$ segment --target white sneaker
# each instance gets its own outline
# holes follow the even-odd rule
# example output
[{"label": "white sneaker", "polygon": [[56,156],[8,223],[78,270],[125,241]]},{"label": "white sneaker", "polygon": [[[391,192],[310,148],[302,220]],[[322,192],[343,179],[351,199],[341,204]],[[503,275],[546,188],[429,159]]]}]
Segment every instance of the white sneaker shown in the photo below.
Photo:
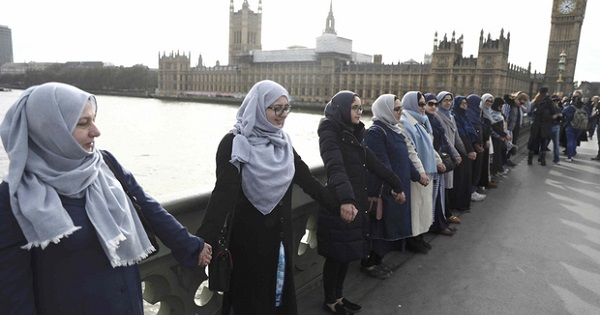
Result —
[{"label": "white sneaker", "polygon": [[471,196],[471,200],[475,202],[484,200],[486,197],[486,195],[480,194],[476,192],[473,192]]},{"label": "white sneaker", "polygon": [[573,162],[573,158],[567,158],[566,161],[569,162]]}]

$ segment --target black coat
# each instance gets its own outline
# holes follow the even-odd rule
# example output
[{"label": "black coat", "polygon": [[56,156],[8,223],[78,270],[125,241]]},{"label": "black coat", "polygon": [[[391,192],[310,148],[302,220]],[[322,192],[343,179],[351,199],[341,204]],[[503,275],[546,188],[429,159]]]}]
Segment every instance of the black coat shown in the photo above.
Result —
[{"label": "black coat", "polygon": [[[233,259],[233,267],[230,291],[224,294],[222,314],[230,314],[229,309],[233,304],[236,315],[253,314],[276,314],[275,297],[276,275],[280,241],[284,244],[286,260],[285,278],[281,310],[286,314],[297,314],[294,279],[294,271],[292,259],[295,251],[293,235],[292,213],[291,208],[292,186],[291,184],[281,201],[269,214],[263,215],[252,205],[241,189],[241,183],[237,168],[229,162],[231,158],[233,134],[229,133],[222,140],[218,148],[216,160],[217,167],[216,172],[217,180],[197,235],[202,235],[209,244],[215,244],[228,211],[235,208],[230,243],[230,249]],[[339,205],[332,194],[314,177],[299,155],[294,150],[294,160],[295,174],[292,182],[298,185],[306,193],[319,202],[335,216],[339,216]],[[244,173],[242,165],[242,177]]]},{"label": "black coat", "polygon": [[327,174],[327,187],[334,192],[341,204],[353,203],[359,211],[353,222],[349,223],[343,222],[338,215],[334,215],[324,209],[320,210],[317,235],[318,245],[318,253],[327,258],[342,262],[348,262],[366,257],[370,249],[369,243],[368,200],[367,186],[368,170],[386,182],[397,192],[403,192],[402,182],[393,172],[385,167],[370,150],[365,147],[363,140],[365,130],[362,122],[354,128],[354,132],[350,132],[347,128],[342,128],[334,121],[324,118],[320,123],[318,129],[320,152]]},{"label": "black coat", "polygon": [[552,127],[554,123],[553,115],[558,113],[550,98],[548,96],[533,107],[533,121],[530,128],[530,135],[528,143],[528,149],[531,151],[547,151],[547,144],[550,138]]}]

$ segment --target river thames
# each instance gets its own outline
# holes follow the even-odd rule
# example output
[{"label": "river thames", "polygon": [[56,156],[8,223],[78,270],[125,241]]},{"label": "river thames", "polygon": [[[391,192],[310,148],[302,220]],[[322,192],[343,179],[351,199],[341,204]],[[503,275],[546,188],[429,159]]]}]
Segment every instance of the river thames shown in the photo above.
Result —
[{"label": "river thames", "polygon": [[[102,134],[96,141],[97,147],[112,152],[123,166],[132,172],[147,192],[158,199],[164,195],[195,193],[211,191],[215,181],[215,155],[218,144],[223,136],[234,126],[238,105],[209,104],[205,103],[168,101],[146,98],[121,97],[97,95],[98,109],[96,122]],[[286,120],[284,129],[290,136],[296,150],[310,167],[323,165],[319,155],[317,129],[322,114],[303,112],[294,108]],[[3,119],[6,112],[22,92],[20,89],[7,92],[0,92],[0,119]],[[8,169],[8,159],[3,147],[0,151],[0,172],[3,177]],[[369,126],[370,118],[364,117],[363,121]]]}]

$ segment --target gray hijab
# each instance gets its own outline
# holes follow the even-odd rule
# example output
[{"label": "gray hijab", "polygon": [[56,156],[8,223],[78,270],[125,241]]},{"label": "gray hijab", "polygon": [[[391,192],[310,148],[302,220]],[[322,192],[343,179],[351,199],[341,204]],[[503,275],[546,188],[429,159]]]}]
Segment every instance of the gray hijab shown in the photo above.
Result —
[{"label": "gray hijab", "polygon": [[380,121],[384,123],[391,129],[398,134],[402,134],[402,132],[398,122],[393,114],[394,104],[396,96],[392,94],[383,94],[376,99],[372,105],[373,121]]},{"label": "gray hijab", "polygon": [[278,83],[268,80],[264,80],[255,84],[246,96],[237,114],[237,121],[232,131],[235,135],[232,146],[232,154],[230,162],[240,169],[240,163],[244,163],[242,178],[242,190],[250,202],[263,214],[269,214],[284,196],[295,174],[293,148],[289,136],[281,129],[271,124],[266,117],[266,109],[283,95],[289,100],[288,92]]},{"label": "gray hijab", "polygon": [[102,158],[101,152],[95,147],[92,152],[85,151],[71,135],[88,101],[96,108],[95,96],[71,86],[60,83],[46,83],[26,90],[8,111],[0,127],[0,135],[10,161],[8,174],[5,179],[9,186],[11,208],[28,243],[23,248],[28,249],[39,246],[43,249],[51,242],[56,243],[80,229],[74,223],[62,204],[60,196],[75,198],[86,198],[85,209],[108,259],[113,267],[135,264],[155,250],[150,243],[129,199]]}]

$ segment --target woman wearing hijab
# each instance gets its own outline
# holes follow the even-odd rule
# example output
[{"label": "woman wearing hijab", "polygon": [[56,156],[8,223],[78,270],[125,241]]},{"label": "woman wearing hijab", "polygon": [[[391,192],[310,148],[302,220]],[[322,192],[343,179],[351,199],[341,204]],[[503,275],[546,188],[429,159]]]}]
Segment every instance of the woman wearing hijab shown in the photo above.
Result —
[{"label": "woman wearing hijab", "polygon": [[58,83],[46,83],[26,90],[8,111],[0,127],[0,136],[10,160],[8,174],[0,185],[0,299],[11,303],[0,305],[1,314],[143,314],[141,283],[137,264],[155,250],[146,233],[132,201],[123,189],[125,185],[137,201],[148,224],[182,265],[190,268],[210,263],[212,247],[201,239],[192,235],[155,200],[146,194],[130,172],[124,169],[110,153],[97,149],[95,139],[101,134],[95,123],[97,107],[95,96],[69,85]]},{"label": "woman wearing hijab", "polygon": [[[445,194],[445,176],[449,172],[436,174],[433,181],[434,185],[433,197],[434,213],[434,219],[429,231],[433,233],[451,236],[455,233],[456,228],[448,226],[450,222],[455,223],[460,223],[460,219],[452,214],[445,206],[446,201]],[[431,93],[425,93],[425,99],[427,104],[424,108],[427,116],[432,127],[433,135],[433,142],[434,148],[438,154],[444,152],[451,155],[456,159],[460,156],[456,149],[452,146],[447,138],[444,126],[436,116],[438,103],[435,95]]]},{"label": "woman wearing hijab", "polygon": [[[422,93],[418,91],[410,91],[405,94],[401,101],[404,110],[402,118],[408,137],[414,145],[428,178],[433,179],[439,170],[441,172],[445,171],[444,165],[434,149],[432,140],[433,132],[430,122],[425,113],[425,99]],[[433,215],[434,211],[433,200],[433,193],[434,185],[422,186],[413,182],[411,185],[411,197],[412,237],[406,239],[406,249],[418,253],[426,253],[431,249],[431,245],[424,240],[423,234],[428,232],[433,222]]]},{"label": "woman wearing hijab", "polygon": [[[492,145],[492,149],[493,153],[492,157],[492,161],[490,165],[490,174],[495,177],[504,172],[504,169],[502,159],[503,152],[506,152],[506,145],[508,141],[512,140],[511,136],[507,132],[505,119],[501,111],[505,101],[501,98],[497,97],[492,100],[493,96],[490,94],[484,94],[482,101],[484,105],[482,111],[484,121],[489,127],[491,131]],[[486,97],[488,95],[491,97]]]},{"label": "woman wearing hijab", "polygon": [[360,310],[361,306],[346,300],[343,295],[343,285],[350,261],[365,259],[370,252],[369,239],[369,219],[368,215],[369,205],[367,190],[367,171],[380,178],[386,185],[396,202],[404,203],[406,198],[403,189],[402,181],[376,157],[370,149],[366,148],[363,140],[365,132],[364,124],[360,120],[362,112],[361,98],[353,91],[339,91],[325,107],[325,117],[321,120],[318,129],[320,153],[327,173],[327,186],[337,197],[341,205],[340,209],[354,214],[349,220],[343,220],[322,209],[320,209],[317,234],[318,253],[326,258],[323,269],[324,309],[333,314],[351,314]]},{"label": "woman wearing hijab", "polygon": [[476,151],[474,146],[479,140],[476,130],[469,121],[466,112],[468,105],[465,96],[456,96],[454,100],[454,104],[452,108],[452,113],[455,120],[459,136],[463,143],[467,153],[463,158],[461,165],[455,169],[454,176],[454,188],[449,193],[449,203],[453,209],[462,210],[462,211],[469,210],[471,201],[482,201],[486,196],[476,192],[473,185],[472,176],[473,169],[472,164],[476,157]]},{"label": "woman wearing hijab", "polygon": [[[476,153],[476,158],[472,164],[472,184],[479,189],[479,186],[483,186],[487,185],[489,176],[487,175],[488,169],[487,165],[484,164],[484,151],[489,144],[488,140],[489,138],[489,132],[486,125],[483,123],[481,102],[482,104],[482,98],[475,94],[471,94],[466,97],[467,103],[467,108],[466,113],[469,121],[477,133],[478,141],[473,145]],[[479,185],[483,176],[485,179],[483,185]],[[485,96],[489,98],[489,94]],[[486,158],[485,161],[489,161]]]},{"label": "woman wearing hijab", "polygon": [[[216,242],[226,218],[232,217],[229,247],[234,265],[230,281],[230,290],[224,293],[222,311],[223,315],[264,314],[297,314],[292,258],[294,245],[291,204],[292,184],[300,185],[303,191],[322,204],[333,215],[348,219],[353,214],[339,211],[339,206],[333,195],[311,174],[308,167],[294,150],[289,135],[282,129],[290,110],[288,92],[276,82],[265,80],[255,84],[245,97],[237,113],[235,127],[224,136],[219,145],[216,156],[216,183],[207,206],[204,218],[197,234]],[[278,275],[278,266],[283,267],[284,275]]]},{"label": "woman wearing hijab", "polygon": [[[491,158],[494,151],[492,143],[493,141],[491,135],[492,131],[490,121],[485,119],[486,110],[489,110],[488,104],[491,105],[495,98],[489,93],[484,93],[481,98],[478,107],[480,113],[479,118],[481,122],[481,138],[483,142],[483,148],[481,168],[481,173],[478,181],[476,185],[484,189],[489,188],[497,188],[497,184],[491,180],[490,175]],[[473,106],[469,103],[469,109],[475,110]],[[490,147],[492,148],[490,152]]]},{"label": "woman wearing hijab", "polygon": [[[396,203],[391,193],[391,188],[377,177],[369,175],[369,193],[372,197],[381,195],[382,202],[381,213],[370,211],[370,218],[371,226],[370,235],[372,247],[368,259],[363,259],[361,266],[361,271],[372,277],[384,279],[389,277],[391,268],[382,263],[383,257],[395,247],[396,242],[412,235],[410,205],[410,191],[405,192],[407,202],[400,204]],[[366,133],[365,138],[365,144],[387,168],[393,171],[402,181],[403,187],[410,187],[411,178],[415,181],[420,181],[420,174],[410,160],[406,139],[398,124],[401,116],[402,108],[399,98],[392,94],[385,94],[378,97],[372,105],[373,123]]]}]

